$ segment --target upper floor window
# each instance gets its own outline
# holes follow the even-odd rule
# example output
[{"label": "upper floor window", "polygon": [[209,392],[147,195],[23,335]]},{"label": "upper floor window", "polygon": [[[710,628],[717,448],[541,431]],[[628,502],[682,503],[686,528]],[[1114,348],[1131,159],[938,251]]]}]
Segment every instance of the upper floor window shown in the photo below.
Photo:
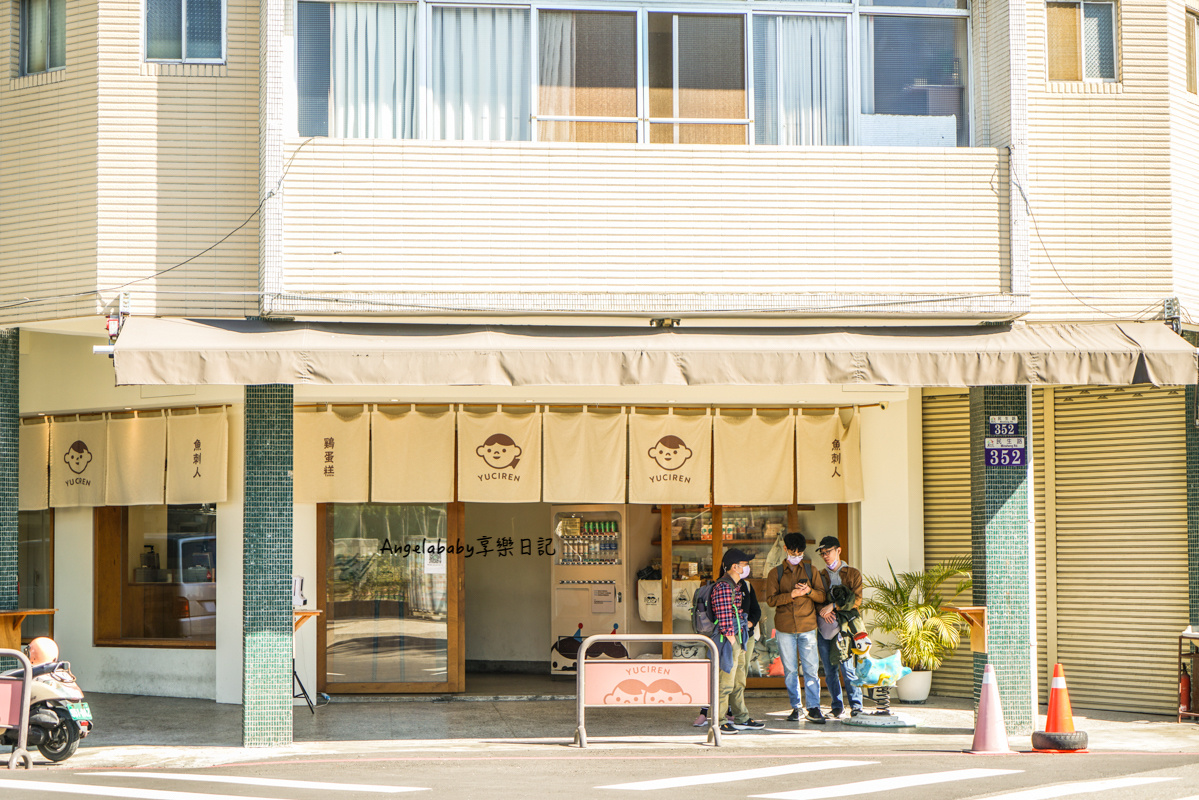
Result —
[{"label": "upper floor window", "polygon": [[1199,93],[1199,57],[1197,57],[1197,38],[1199,38],[1199,14],[1187,11],[1185,15],[1186,26],[1187,66],[1187,88],[1190,93]]},{"label": "upper floor window", "polygon": [[65,36],[66,0],[21,0],[21,74],[33,74],[65,67]]},{"label": "upper floor window", "polygon": [[224,61],[224,0],[145,0],[145,51],[147,60],[217,63]]},{"label": "upper floor window", "polygon": [[1116,10],[1114,2],[1048,2],[1047,7],[1048,76],[1050,81],[1080,81],[1085,80],[1112,81],[1116,80],[1116,42],[1115,35]]},{"label": "upper floor window", "polygon": [[299,135],[350,138],[421,138],[445,140],[747,145],[837,145],[854,144],[952,146],[969,144],[968,12],[957,7],[965,0],[925,0],[926,13],[860,10],[861,69],[850,68],[853,4],[818,14],[775,10],[752,13],[707,7],[704,11],[606,10],[529,6],[431,6],[426,16],[412,3],[299,2],[296,18]]}]

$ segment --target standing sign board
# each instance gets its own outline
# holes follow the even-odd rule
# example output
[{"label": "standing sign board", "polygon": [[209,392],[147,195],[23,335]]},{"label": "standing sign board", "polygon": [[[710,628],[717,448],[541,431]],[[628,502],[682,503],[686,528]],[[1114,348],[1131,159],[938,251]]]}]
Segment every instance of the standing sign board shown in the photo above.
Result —
[{"label": "standing sign board", "polygon": [[984,440],[984,456],[986,466],[1023,466],[1027,465],[1025,437],[1020,434],[1018,418],[1014,416],[990,416],[988,422],[988,435]]}]

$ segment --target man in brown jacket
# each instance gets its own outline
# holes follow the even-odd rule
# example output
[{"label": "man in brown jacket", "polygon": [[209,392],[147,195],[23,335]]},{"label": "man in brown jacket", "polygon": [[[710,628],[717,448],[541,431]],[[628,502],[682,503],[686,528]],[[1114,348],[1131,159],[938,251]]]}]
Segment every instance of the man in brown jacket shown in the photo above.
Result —
[{"label": "man in brown jacket", "polygon": [[[789,556],[783,564],[769,571],[766,586],[766,602],[776,609],[775,623],[776,637],[784,670],[784,678],[792,708],[788,721],[800,721],[800,708],[807,708],[806,720],[818,724],[825,724],[825,719],[820,709],[820,688],[818,674],[818,609],[827,599],[809,560],[805,558],[806,538],[800,533],[792,532],[785,535],[783,542]],[[800,698],[798,673],[801,663],[804,683],[804,698]]]},{"label": "man in brown jacket", "polygon": [[862,713],[862,688],[853,684],[856,674],[853,659],[838,663],[839,659],[838,636],[842,635],[832,599],[831,587],[839,584],[845,586],[853,592],[855,597],[853,608],[857,608],[861,605],[863,593],[861,572],[841,561],[841,548],[839,540],[832,536],[825,536],[817,549],[825,564],[825,568],[818,571],[816,583],[828,601],[819,609],[818,632],[818,651],[824,668],[826,684],[831,698],[831,716],[839,719],[844,709],[843,685],[849,696],[852,717]]}]

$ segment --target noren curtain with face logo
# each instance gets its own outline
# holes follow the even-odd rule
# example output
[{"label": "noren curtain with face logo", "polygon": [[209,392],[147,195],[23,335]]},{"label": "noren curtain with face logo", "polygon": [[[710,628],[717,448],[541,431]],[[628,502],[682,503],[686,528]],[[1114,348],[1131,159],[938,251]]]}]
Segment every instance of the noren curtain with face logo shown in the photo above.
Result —
[{"label": "noren curtain with face logo", "polygon": [[542,415],[540,411],[517,413],[500,411],[479,413],[463,410],[458,412],[458,500],[466,502],[535,503],[541,501],[541,453]]},{"label": "noren curtain with face logo", "polygon": [[373,502],[436,504],[453,502],[454,498],[455,416],[453,410],[428,411],[407,407],[390,409],[385,407],[373,411],[371,419],[371,498]]},{"label": "noren curtain with face logo", "polygon": [[626,496],[626,457],[627,435],[626,415],[620,411],[586,411],[580,412],[547,411],[544,415],[544,474],[543,501],[554,503],[623,504]]},{"label": "noren curtain with face logo", "polygon": [[702,505],[710,502],[711,468],[712,418],[708,413],[695,414],[671,413],[664,414],[632,413],[629,418],[629,502],[643,504],[667,504]]},{"label": "noren curtain with face logo", "polygon": [[51,425],[50,440],[50,505],[54,508],[105,505],[105,470],[107,454],[107,422],[103,419],[92,421],[56,422]]}]

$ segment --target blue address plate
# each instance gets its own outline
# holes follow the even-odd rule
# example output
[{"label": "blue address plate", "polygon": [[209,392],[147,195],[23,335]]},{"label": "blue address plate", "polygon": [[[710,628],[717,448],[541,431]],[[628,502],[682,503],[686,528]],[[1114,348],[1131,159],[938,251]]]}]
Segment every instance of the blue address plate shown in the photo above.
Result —
[{"label": "blue address plate", "polygon": [[989,448],[985,450],[985,463],[989,466],[1025,466],[1025,449],[999,448],[991,449]]}]

